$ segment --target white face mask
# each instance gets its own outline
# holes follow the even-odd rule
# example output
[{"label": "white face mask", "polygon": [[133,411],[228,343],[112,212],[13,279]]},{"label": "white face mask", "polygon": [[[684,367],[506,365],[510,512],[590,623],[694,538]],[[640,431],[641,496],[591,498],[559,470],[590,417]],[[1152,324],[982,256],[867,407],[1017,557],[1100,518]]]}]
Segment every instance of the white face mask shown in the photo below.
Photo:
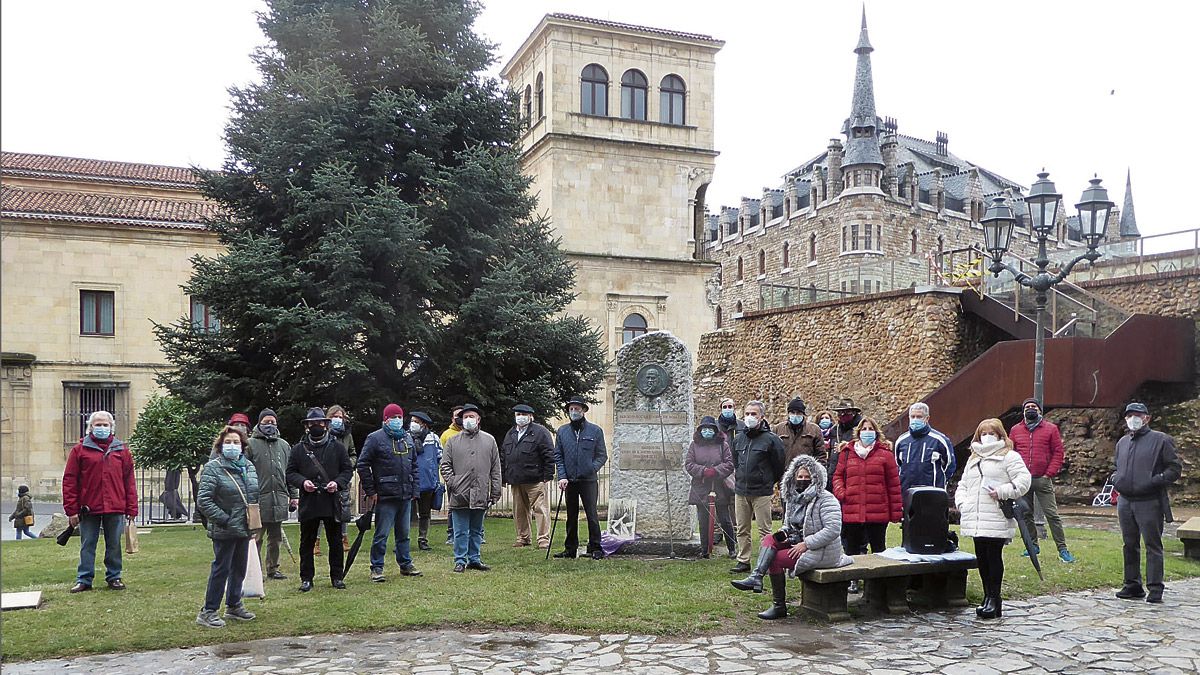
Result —
[{"label": "white face mask", "polygon": [[517,414],[515,417],[515,422],[517,426],[522,427],[527,426],[531,421],[531,416],[521,414]]},{"label": "white face mask", "polygon": [[413,434],[419,434],[423,432],[423,427],[421,423],[415,420],[410,422],[409,431]]},{"label": "white face mask", "polygon": [[1126,418],[1126,424],[1130,431],[1138,431],[1144,426],[1144,422],[1142,418],[1137,416],[1131,416]]},{"label": "white face mask", "polygon": [[993,434],[981,434],[980,439],[981,444],[991,444],[996,442],[999,440],[997,435]]},{"label": "white face mask", "polygon": [[759,424],[759,419],[757,414],[746,414],[744,417],[744,422],[747,427],[752,428],[756,428]]},{"label": "white face mask", "polygon": [[477,429],[479,425],[479,420],[473,417],[471,418],[464,418],[462,422],[463,428],[468,431],[473,431]]}]

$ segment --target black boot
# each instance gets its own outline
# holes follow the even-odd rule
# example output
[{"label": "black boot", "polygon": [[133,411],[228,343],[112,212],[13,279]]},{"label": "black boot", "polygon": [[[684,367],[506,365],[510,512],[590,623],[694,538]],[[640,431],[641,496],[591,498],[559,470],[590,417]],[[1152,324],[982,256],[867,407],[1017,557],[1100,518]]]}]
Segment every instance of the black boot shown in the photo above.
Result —
[{"label": "black boot", "polygon": [[745,579],[735,581],[731,581],[731,585],[735,588],[742,591],[751,590],[756,593],[762,593],[763,589],[762,579],[773,562],[776,552],[774,548],[762,547],[754,569]]},{"label": "black boot", "polygon": [[995,598],[990,594],[985,596],[983,603],[976,611],[977,617],[983,619],[988,619],[995,618],[997,614]]},{"label": "black boot", "polygon": [[787,616],[786,595],[786,576],[784,573],[770,574],[770,579],[772,588],[773,604],[771,608],[758,614],[758,617],[765,620],[773,620],[785,618]]}]

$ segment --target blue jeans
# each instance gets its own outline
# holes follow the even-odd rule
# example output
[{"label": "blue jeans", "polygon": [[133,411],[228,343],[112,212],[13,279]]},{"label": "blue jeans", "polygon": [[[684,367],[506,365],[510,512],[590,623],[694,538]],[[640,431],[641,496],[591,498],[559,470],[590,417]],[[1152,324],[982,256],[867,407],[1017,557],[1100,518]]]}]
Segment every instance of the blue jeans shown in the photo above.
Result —
[{"label": "blue jeans", "polygon": [[205,596],[204,611],[215,612],[219,609],[222,595],[225,595],[227,607],[232,608],[239,606],[242,602],[242,588],[246,574],[250,539],[213,539],[214,559],[212,563]]},{"label": "blue jeans", "polygon": [[16,525],[16,539],[19,540],[21,539],[23,534],[27,537],[34,539],[39,537],[32,532],[29,527],[23,524],[18,524],[20,525]]},{"label": "blue jeans", "polygon": [[106,570],[105,579],[110,582],[121,578],[122,570],[122,536],[125,520],[125,515],[118,513],[97,515],[81,515],[78,528],[81,540],[80,561],[77,572],[77,582],[91,586],[94,577],[96,549],[102,527],[105,541],[104,563]]},{"label": "blue jeans", "polygon": [[449,512],[454,529],[453,550],[456,564],[481,563],[480,550],[483,533],[483,528],[485,509],[454,509]]},{"label": "blue jeans", "polygon": [[371,568],[382,571],[384,564],[384,559],[389,535],[394,532],[395,536],[395,554],[397,562],[402,568],[413,564],[410,552],[410,512],[412,503],[410,499],[385,499],[378,501],[375,507],[375,528],[370,553]]}]

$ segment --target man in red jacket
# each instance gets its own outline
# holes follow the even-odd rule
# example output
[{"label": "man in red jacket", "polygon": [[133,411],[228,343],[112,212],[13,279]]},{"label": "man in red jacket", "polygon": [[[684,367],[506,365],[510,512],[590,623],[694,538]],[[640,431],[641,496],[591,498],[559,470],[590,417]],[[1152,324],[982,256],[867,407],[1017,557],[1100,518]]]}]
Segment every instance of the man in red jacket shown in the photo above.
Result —
[{"label": "man in red jacket", "polygon": [[110,412],[96,411],[89,416],[86,435],[73,447],[68,456],[62,482],[64,510],[71,526],[80,528],[81,550],[76,583],[69,591],[75,593],[91,590],[95,567],[95,554],[100,532],[104,532],[106,581],[110,589],[123,591],[121,537],[126,521],[132,522],[139,510],[132,456],[127,445],[114,436],[114,419]]},{"label": "man in red jacket", "polygon": [[[1009,435],[1032,477],[1030,490],[1021,498],[1023,503],[1025,524],[1029,531],[1034,531],[1034,498],[1039,503],[1058,549],[1060,561],[1072,564],[1075,560],[1067,547],[1062,521],[1057,511],[1053,480],[1061,468],[1063,461],[1063,445],[1059,428],[1043,418],[1039,402],[1031,397],[1023,402],[1023,420],[1012,427]],[[1034,549],[1033,554],[1041,552]]]}]

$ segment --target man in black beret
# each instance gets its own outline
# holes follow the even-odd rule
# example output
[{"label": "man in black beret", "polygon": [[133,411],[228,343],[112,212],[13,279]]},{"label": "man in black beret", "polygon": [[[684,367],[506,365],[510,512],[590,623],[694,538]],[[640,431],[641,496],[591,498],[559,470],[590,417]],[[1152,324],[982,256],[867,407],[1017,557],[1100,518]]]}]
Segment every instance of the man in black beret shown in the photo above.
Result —
[{"label": "man in black beret", "polygon": [[530,522],[531,511],[536,526],[538,547],[542,549],[548,548],[550,535],[548,493],[545,488],[545,483],[553,478],[555,468],[553,437],[548,429],[533,421],[535,412],[531,405],[519,404],[512,408],[515,423],[503,439],[500,449],[503,483],[510,487],[513,500],[513,513],[517,536],[513,547],[523,547],[532,545]]}]

